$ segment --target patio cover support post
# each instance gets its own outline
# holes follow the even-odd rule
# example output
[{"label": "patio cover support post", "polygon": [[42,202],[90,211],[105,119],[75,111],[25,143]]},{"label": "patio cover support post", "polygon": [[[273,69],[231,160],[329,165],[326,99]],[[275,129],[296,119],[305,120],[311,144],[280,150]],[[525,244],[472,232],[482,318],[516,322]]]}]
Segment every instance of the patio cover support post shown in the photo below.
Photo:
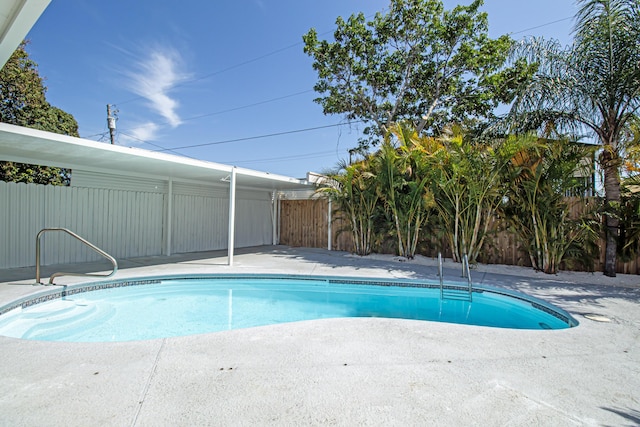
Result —
[{"label": "patio cover support post", "polygon": [[235,212],[236,190],[236,167],[234,166],[231,171],[230,179],[229,202],[229,219],[228,242],[228,265],[233,266],[234,245],[235,229]]},{"label": "patio cover support post", "polygon": [[281,220],[281,208],[282,200],[280,196],[277,198],[276,205],[277,209],[278,229],[276,239],[276,244],[280,245],[280,240]]},{"label": "patio cover support post", "polygon": [[165,229],[166,233],[166,239],[165,256],[171,256],[172,234],[172,214],[173,210],[172,206],[173,198],[173,182],[172,178],[168,179],[167,204],[167,212]]},{"label": "patio cover support post", "polygon": [[328,201],[328,212],[327,216],[328,226],[328,250],[331,251],[332,249],[332,203],[330,199]]},{"label": "patio cover support post", "polygon": [[278,222],[277,200],[277,195],[276,190],[272,191],[272,245],[276,245],[277,243],[277,227],[279,220]]}]

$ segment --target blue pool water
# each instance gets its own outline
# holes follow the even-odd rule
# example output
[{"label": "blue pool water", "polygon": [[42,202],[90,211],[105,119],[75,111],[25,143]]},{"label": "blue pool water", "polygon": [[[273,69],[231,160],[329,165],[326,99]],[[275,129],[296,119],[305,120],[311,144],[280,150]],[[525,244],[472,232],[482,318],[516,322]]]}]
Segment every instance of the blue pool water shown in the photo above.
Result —
[{"label": "blue pool water", "polygon": [[541,301],[519,294],[514,297],[485,289],[475,291],[471,302],[463,298],[469,295],[461,291],[444,299],[440,299],[440,290],[432,284],[432,288],[414,287],[417,283],[406,281],[396,283],[370,284],[365,280],[341,280],[286,278],[215,278],[162,280],[157,283],[134,286],[123,286],[87,292],[75,293],[23,308],[18,308],[0,316],[0,335],[34,340],[94,342],[142,340],[204,333],[315,319],[349,317],[385,317],[447,322],[505,328],[530,329],[562,329],[578,324],[567,313]]}]

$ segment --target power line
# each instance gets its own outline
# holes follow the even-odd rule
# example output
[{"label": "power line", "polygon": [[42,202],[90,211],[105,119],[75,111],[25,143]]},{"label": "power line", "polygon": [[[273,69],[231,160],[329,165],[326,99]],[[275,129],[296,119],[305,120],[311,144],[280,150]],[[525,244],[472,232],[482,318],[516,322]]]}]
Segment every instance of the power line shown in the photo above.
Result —
[{"label": "power line", "polygon": [[[311,92],[314,90],[306,90],[286,95],[242,106],[196,116],[190,118],[182,119],[183,122],[225,113],[239,110],[265,104]],[[144,143],[146,143],[161,149],[160,151],[173,151],[174,149],[161,146],[147,140],[143,140],[132,135],[124,131],[131,131],[144,128],[152,124],[146,124],[131,129],[119,130],[118,132],[128,137]],[[159,123],[162,124],[166,124],[169,122],[167,121]],[[97,134],[92,136],[104,135],[102,134]],[[178,154],[180,153],[174,152]]]},{"label": "power line", "polygon": [[[249,104],[241,106],[209,113],[193,116],[189,118],[181,119],[181,122],[196,120],[202,118],[226,113],[236,111],[261,105],[297,96],[308,93],[313,92],[313,88],[308,90],[306,90],[294,93]],[[155,125],[156,123],[151,124],[147,124],[124,130],[131,131],[147,127],[151,125]],[[170,121],[166,120],[158,124],[168,124]]]},{"label": "power line", "polygon": [[[293,97],[312,92],[314,91],[310,89],[269,99],[224,110],[199,115],[187,118],[181,119],[182,122],[196,120],[202,118],[240,110],[257,106]],[[129,132],[147,127],[152,125],[156,125],[156,123],[142,125],[132,128],[122,130],[118,130],[118,133],[141,142],[149,144],[161,149],[165,149],[165,147],[155,144],[147,140],[143,140],[128,133]],[[83,137],[89,139],[96,137],[100,137],[99,141],[102,141],[105,136],[108,132],[102,132]],[[170,121],[165,121],[158,123],[161,124],[168,124]]]},{"label": "power line", "polygon": [[235,111],[269,103],[293,97],[312,92],[315,91],[312,89],[302,91],[291,94],[253,103],[242,106],[219,111],[211,113],[204,114],[185,119],[183,121],[195,120],[200,118],[212,116]]},{"label": "power line", "polygon": [[101,137],[105,135],[107,133],[105,132],[101,132],[99,133],[98,133],[87,136],[82,137],[82,138],[89,139],[95,137]]},{"label": "power line", "polygon": [[285,156],[268,158],[264,158],[249,160],[243,160],[224,161],[222,162],[230,164],[251,163],[259,163],[275,161],[286,160],[295,160],[315,158],[326,157],[330,155],[332,156],[335,155],[335,150],[328,150],[330,151],[325,151],[308,153],[296,155]]},{"label": "power line", "polygon": [[127,133],[120,130],[118,133],[119,134],[125,135],[127,137],[143,143],[148,144],[160,149],[155,151],[168,151],[172,152],[177,155],[194,159],[196,158],[186,155],[185,155],[176,151],[175,152],[173,148],[166,148],[149,141],[146,141]]},{"label": "power line", "polygon": [[569,17],[566,17],[561,19],[546,23],[536,26],[525,29],[520,31],[508,33],[512,35],[518,34],[541,28],[546,26],[565,21],[571,19],[573,19],[573,16]]},{"label": "power line", "polygon": [[341,126],[362,122],[360,121],[354,121],[347,123],[341,123],[314,127],[274,133],[255,136],[234,139],[218,141],[206,143],[190,145],[186,146],[176,147],[169,149],[155,150],[158,151],[162,151],[179,150],[207,146],[224,144],[266,138],[285,135],[312,131],[322,129]]},{"label": "power line", "polygon": [[[184,86],[202,80],[227,72],[261,60],[298,46],[299,46],[304,42],[297,42],[297,43],[281,48],[272,51],[254,58],[247,60],[217,71],[197,77],[185,81],[172,86],[171,89]],[[119,105],[124,104],[143,98],[145,96],[137,96],[118,103]]]},{"label": "power line", "polygon": [[[296,42],[296,43],[280,48],[274,50],[259,56],[241,62],[205,75],[186,80],[171,87],[171,89],[184,86],[202,80],[227,72],[261,60],[293,48],[303,45],[303,42]],[[144,96],[137,96],[124,101],[118,102],[119,105],[127,103],[144,98]],[[321,36],[331,33],[335,30],[329,30],[318,34]],[[367,18],[370,18],[376,14],[367,16]],[[385,8],[381,11],[383,12],[388,9]]]}]

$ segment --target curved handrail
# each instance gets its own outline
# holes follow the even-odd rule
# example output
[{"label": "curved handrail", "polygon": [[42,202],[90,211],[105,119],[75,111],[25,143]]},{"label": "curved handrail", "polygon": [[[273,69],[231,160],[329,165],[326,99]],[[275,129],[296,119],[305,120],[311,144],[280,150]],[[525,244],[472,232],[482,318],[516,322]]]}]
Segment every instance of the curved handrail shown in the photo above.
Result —
[{"label": "curved handrail", "polygon": [[55,227],[45,228],[39,231],[36,237],[36,284],[42,284],[40,281],[40,241],[41,237],[45,232],[52,231],[61,231],[67,233],[110,261],[113,266],[113,270],[109,275],[86,273],[74,273],[58,272],[51,275],[48,284],[51,285],[55,277],[66,276],[79,276],[102,277],[112,277],[117,271],[118,267],[116,259],[104,251],[85,239],[73,232],[65,228]]}]

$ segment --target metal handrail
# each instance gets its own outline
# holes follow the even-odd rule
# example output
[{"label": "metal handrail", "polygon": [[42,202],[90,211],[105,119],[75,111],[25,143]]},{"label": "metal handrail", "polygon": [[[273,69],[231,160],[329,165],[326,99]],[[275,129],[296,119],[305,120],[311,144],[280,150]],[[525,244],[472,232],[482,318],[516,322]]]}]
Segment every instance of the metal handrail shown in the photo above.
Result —
[{"label": "metal handrail", "polygon": [[[472,294],[473,292],[469,266],[468,257],[465,253],[462,258],[462,277],[466,277],[468,286],[467,287],[468,297],[470,303],[472,300]],[[443,267],[442,256],[440,252],[438,254],[438,273],[440,281],[440,298],[444,299]],[[465,289],[460,286],[456,286],[450,288],[454,289],[456,288],[461,289],[459,288]],[[460,299],[459,297],[454,299]]]},{"label": "metal handrail", "polygon": [[468,286],[469,298],[471,302],[472,296],[472,285],[470,273],[469,263],[467,254],[463,254],[463,277],[467,278]]},{"label": "metal handrail", "polygon": [[461,269],[462,269],[461,273],[461,277],[466,278],[468,277],[468,273],[467,275],[468,269],[467,270],[468,262],[468,257],[466,253],[464,253],[462,258],[461,261]]},{"label": "metal handrail", "polygon": [[66,233],[88,246],[97,253],[109,260],[113,266],[113,271],[108,275],[92,273],[74,273],[58,272],[51,275],[48,284],[52,285],[55,277],[66,276],[78,276],[101,277],[112,277],[117,271],[118,267],[116,259],[104,251],[85,239],[73,232],[65,228],[55,227],[50,228],[45,228],[39,231],[36,238],[36,284],[42,284],[40,281],[40,241],[41,237],[45,232],[52,231],[61,231]]},{"label": "metal handrail", "polygon": [[438,254],[438,272],[440,284],[440,297],[442,300],[444,294],[443,287],[443,267],[442,256],[440,252]]}]

